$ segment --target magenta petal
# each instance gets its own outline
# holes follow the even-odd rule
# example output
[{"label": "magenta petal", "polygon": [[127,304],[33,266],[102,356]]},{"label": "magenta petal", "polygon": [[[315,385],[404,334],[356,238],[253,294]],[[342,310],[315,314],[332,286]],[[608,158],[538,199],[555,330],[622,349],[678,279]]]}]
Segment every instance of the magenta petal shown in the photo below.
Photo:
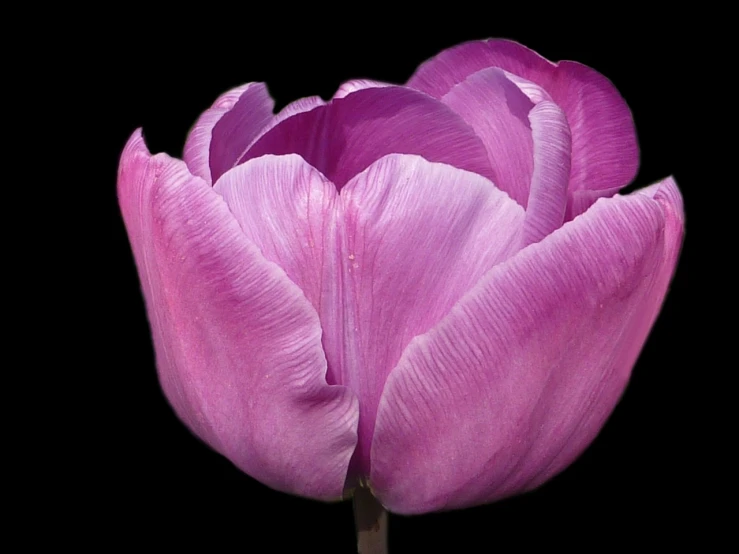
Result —
[{"label": "magenta petal", "polygon": [[394,85],[388,83],[366,79],[355,79],[343,83],[336,92],[333,98],[336,99],[345,97],[359,90],[363,90],[369,88],[382,88]]},{"label": "magenta petal", "polygon": [[533,150],[532,133],[529,122],[528,115],[534,104],[500,69],[490,68],[472,74],[454,86],[440,100],[461,116],[474,130],[481,139],[486,149],[493,171],[493,181],[497,187],[505,191],[522,206],[527,207],[531,177],[533,170]]},{"label": "magenta petal", "polygon": [[[652,198],[659,202],[668,215],[668,225],[673,226],[665,231],[671,235],[682,238],[683,230],[685,223],[685,217],[682,197],[676,183],[673,178],[669,177],[663,181],[637,191],[636,194],[642,194]],[[667,245],[666,251],[667,265],[673,267],[677,264],[682,244],[682,240],[675,240]],[[664,286],[668,286],[672,273],[663,272],[660,277],[665,281]],[[659,310],[659,303],[650,309]],[[657,302],[657,297],[652,301]]]},{"label": "magenta petal", "polygon": [[249,83],[228,91],[220,96],[211,107],[201,115],[189,133],[184,147],[183,158],[191,173],[202,178],[208,183],[212,183],[209,161],[210,155],[210,145],[213,128],[223,115],[229,111],[247,89],[257,84]]},{"label": "magenta petal", "polygon": [[[251,141],[243,152],[234,163],[236,165],[250,147],[256,143],[259,139],[273,128],[287,119],[301,113],[313,110],[313,109],[326,104],[319,96],[313,96],[300,99],[290,103],[286,106],[267,123]],[[335,94],[334,98],[342,98],[354,92],[368,88],[380,88],[388,86],[394,86],[389,84],[365,79],[357,79],[342,84]]]},{"label": "magenta petal", "polygon": [[289,277],[298,284],[319,312],[324,333],[323,342],[329,366],[329,381],[346,385],[359,396],[361,417],[354,473],[367,475],[369,467],[369,450],[376,407],[387,375],[413,337],[429,330],[488,269],[517,251],[520,244],[524,210],[484,177],[443,164],[431,163],[416,155],[392,155],[382,158],[349,182],[339,195],[333,185],[297,155],[258,157],[229,171],[216,185],[247,235],[258,245],[266,257],[284,267]]},{"label": "magenta petal", "polygon": [[270,120],[252,139],[240,155],[234,159],[232,167],[238,165],[246,153],[258,140],[272,129],[287,119],[304,112],[310,111],[318,107],[327,104],[318,96],[312,96],[299,99],[286,105],[280,112],[275,115]]},{"label": "magenta petal", "polygon": [[372,470],[369,483],[384,506],[398,513],[416,513],[485,503],[536,487],[571,463],[593,439],[619,399],[635,361],[664,298],[682,239],[682,218],[679,192],[669,179],[655,192],[601,200],[582,216],[493,269],[432,331],[414,338],[389,376],[379,405],[371,454]]},{"label": "magenta petal", "polygon": [[236,164],[239,159],[273,117],[274,103],[263,83],[252,83],[242,94],[233,106],[226,112],[222,116],[213,127],[209,153],[209,162],[211,178],[214,184],[222,174]]},{"label": "magenta petal", "polygon": [[533,82],[547,90],[557,66],[530,49],[513,41],[502,39],[490,39],[486,40],[466,42],[447,49],[421,64],[409,80],[407,86],[420,90],[436,98],[441,98],[455,85],[474,73],[487,68],[496,67]]},{"label": "magenta petal", "polygon": [[524,228],[524,246],[539,241],[560,227],[564,219],[568,197],[567,193],[570,170],[571,140],[570,130],[564,113],[557,105],[550,101],[543,100],[534,107],[529,114],[533,137],[534,165]]},{"label": "magenta petal", "polygon": [[621,187],[616,187],[606,190],[588,190],[570,191],[568,195],[568,202],[565,217],[565,221],[570,221],[588,209],[597,200],[602,197],[610,197],[618,193]]},{"label": "magenta petal", "polygon": [[356,397],[344,387],[326,385],[326,361],[320,344],[321,330],[317,314],[300,291],[277,266],[265,259],[245,236],[221,197],[203,180],[190,174],[185,164],[162,154],[151,157],[138,130],[131,138],[122,155],[118,183],[119,200],[141,278],[154,339],[158,370],[163,391],[178,415],[194,433],[248,474],[275,489],[320,499],[340,499],[349,461],[357,440],[358,405]]},{"label": "magenta petal", "polygon": [[[485,68],[497,67],[535,83],[545,89],[566,114],[571,131],[573,152],[570,182],[570,192],[585,190],[599,191],[603,195],[608,195],[629,183],[634,177],[638,168],[638,148],[633,120],[628,106],[610,81],[594,70],[578,63],[565,61],[554,64],[524,46],[510,40],[494,40],[468,42],[449,49],[421,65],[408,82],[408,86],[440,98],[470,75]],[[573,217],[579,213],[570,208]]]},{"label": "magenta petal", "polygon": [[[257,136],[249,145],[246,150],[259,140],[261,137],[273,128],[287,119],[301,113],[313,110],[313,109],[326,104],[320,96],[313,96],[300,99],[290,103],[271,119],[269,123],[263,128]],[[393,85],[365,79],[357,79],[342,84],[337,91],[334,98],[342,98],[354,92],[368,88],[380,88]]]},{"label": "magenta petal", "polygon": [[492,174],[484,146],[471,128],[448,107],[424,94],[403,87],[389,86],[381,88],[369,88],[356,91],[343,98],[337,98],[328,104],[286,119],[260,138],[241,160],[241,163],[266,154],[298,154],[320,171],[340,188],[351,178],[385,155],[395,153],[418,154],[430,161],[446,163],[491,178]]},{"label": "magenta petal", "polygon": [[577,62],[563,61],[559,63],[551,86],[547,88],[555,101],[566,113],[572,133],[572,165],[570,177],[570,194],[579,191],[599,191],[602,197],[610,197],[617,190],[629,184],[635,177],[639,164],[639,151],[635,128],[630,109],[609,79],[594,70]]}]

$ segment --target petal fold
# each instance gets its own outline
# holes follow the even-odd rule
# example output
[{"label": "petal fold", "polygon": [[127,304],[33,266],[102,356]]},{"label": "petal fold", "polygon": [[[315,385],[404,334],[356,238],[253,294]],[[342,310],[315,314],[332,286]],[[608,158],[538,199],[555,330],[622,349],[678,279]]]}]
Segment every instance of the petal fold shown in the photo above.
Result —
[{"label": "petal fold", "polygon": [[119,201],[142,283],[154,341],[159,377],[165,394],[177,414],[195,434],[251,476],[276,489],[313,498],[329,500],[341,498],[348,465],[357,440],[358,405],[356,397],[344,387],[326,385],[326,361],[320,344],[321,330],[317,314],[298,287],[274,264],[266,260],[246,237],[221,197],[202,178],[191,175],[185,164],[162,154],[150,156],[139,131],[134,134],[122,154],[118,182]]},{"label": "petal fold", "polygon": [[669,179],[647,193],[600,200],[583,215],[494,268],[432,330],[412,340],[388,378],[379,404],[372,448],[370,485],[378,499],[392,511],[406,514],[463,507],[492,501],[538,486],[572,462],[594,438],[619,399],[638,354],[657,315],[673,272],[682,239],[682,209],[675,183]]}]

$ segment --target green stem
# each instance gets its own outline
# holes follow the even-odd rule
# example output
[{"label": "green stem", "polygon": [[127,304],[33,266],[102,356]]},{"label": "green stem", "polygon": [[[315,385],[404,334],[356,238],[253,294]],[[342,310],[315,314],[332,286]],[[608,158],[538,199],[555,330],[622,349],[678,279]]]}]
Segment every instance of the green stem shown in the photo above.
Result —
[{"label": "green stem", "polygon": [[387,512],[367,488],[360,486],[355,489],[353,500],[353,505],[355,524],[357,535],[357,542],[358,554],[387,554],[387,534],[388,516]]}]

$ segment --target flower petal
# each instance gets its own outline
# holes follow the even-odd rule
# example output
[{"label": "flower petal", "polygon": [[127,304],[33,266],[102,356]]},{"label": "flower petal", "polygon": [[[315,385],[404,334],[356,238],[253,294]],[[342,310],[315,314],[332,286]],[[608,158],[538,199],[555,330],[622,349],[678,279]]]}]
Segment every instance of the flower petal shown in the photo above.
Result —
[{"label": "flower petal", "polygon": [[337,98],[327,105],[290,117],[261,137],[240,161],[240,163],[267,154],[299,154],[340,188],[350,179],[382,156],[392,153],[419,154],[431,161],[447,163],[490,178],[492,174],[484,147],[472,129],[448,107],[422,93],[401,87],[390,86],[382,88],[369,88],[356,91],[343,98]]},{"label": "flower petal", "polygon": [[567,193],[570,170],[571,137],[565,114],[557,105],[550,101],[543,100],[534,107],[529,114],[533,137],[533,150],[534,164],[523,236],[525,246],[539,241],[560,227],[564,220],[568,197]]},{"label": "flower petal", "polygon": [[359,90],[363,90],[369,88],[382,88],[394,85],[388,83],[366,79],[355,79],[343,83],[337,90],[333,98],[336,99],[345,97]]},{"label": "flower petal", "polygon": [[[685,218],[683,200],[674,178],[670,177],[660,182],[640,190],[635,194],[642,194],[655,199],[666,212],[668,225],[665,234],[676,238],[667,244],[666,253],[666,265],[672,267],[676,265],[680,254]],[[665,272],[660,276],[667,281],[665,287],[669,284],[672,274]],[[658,312],[660,303],[650,308]],[[656,296],[653,301],[658,302]]]},{"label": "flower petal", "polygon": [[523,209],[481,176],[411,155],[390,155],[380,159],[346,185],[339,194],[326,179],[297,156],[260,156],[226,173],[216,186],[247,234],[258,245],[267,258],[282,265],[319,312],[324,333],[323,342],[330,371],[329,381],[347,385],[360,399],[360,436],[352,474],[367,475],[369,470],[369,449],[376,407],[388,373],[396,363],[411,338],[430,329],[487,270],[516,251],[520,243]]},{"label": "flower petal", "polygon": [[209,147],[209,163],[211,179],[210,183],[215,183],[224,172],[233,167],[249,146],[256,139],[260,132],[273,118],[274,103],[263,83],[252,83],[241,95],[230,110],[226,111],[214,125],[211,132],[212,136]]},{"label": "flower petal", "polygon": [[[320,96],[312,96],[299,99],[288,104],[265,125],[249,143],[242,153],[235,159],[232,167],[238,164],[240,159],[245,155],[249,148],[255,144],[259,139],[273,128],[287,119],[304,112],[310,111],[318,107],[327,104]],[[342,98],[354,92],[368,88],[379,88],[392,85],[380,82],[362,79],[345,82],[337,91],[334,98]]]},{"label": "flower petal", "polygon": [[193,432],[251,476],[276,489],[319,499],[338,499],[341,495],[349,461],[357,440],[358,405],[356,397],[344,387],[325,384],[326,362],[320,344],[321,328],[315,311],[281,269],[266,260],[244,235],[222,199],[203,179],[191,175],[184,164],[163,154],[151,157],[139,132],[134,133],[123,153],[119,171],[119,200],[142,283],[153,334],[160,381],[171,406]]},{"label": "flower petal", "polygon": [[221,117],[232,108],[242,94],[257,83],[249,83],[228,91],[220,96],[211,107],[201,115],[189,133],[184,147],[183,158],[191,173],[202,178],[210,184],[212,182],[209,163],[212,129]]},{"label": "flower petal", "polygon": [[[248,149],[270,130],[287,119],[295,115],[312,110],[327,103],[319,96],[312,96],[299,99],[290,103],[286,106],[267,123],[250,143],[234,163],[234,167],[238,162],[238,159],[242,158]],[[342,98],[354,92],[368,88],[380,88],[393,85],[381,82],[364,79],[355,79],[347,82],[341,85],[334,96],[334,98]]]},{"label": "flower petal", "polygon": [[651,199],[646,193],[601,200],[579,218],[491,270],[476,287],[457,304],[443,321],[429,332],[414,339],[387,380],[378,410],[372,449],[370,485],[382,504],[397,513],[414,513],[467,506],[491,501],[536,487],[571,463],[593,439],[621,396],[634,363],[667,291],[682,236],[679,194],[669,179]]},{"label": "flower petal", "polygon": [[488,68],[472,74],[454,86],[440,100],[461,116],[474,130],[481,139],[486,149],[494,174],[492,179],[497,187],[505,191],[523,207],[527,206],[531,178],[533,170],[533,150],[532,133],[529,122],[528,114],[534,105],[520,89],[517,85],[510,81],[502,70],[495,68]]},{"label": "flower petal", "polygon": [[[223,175],[213,189],[223,198],[246,236],[256,245],[267,259],[277,264],[300,289],[322,319],[325,309],[321,306],[333,296],[327,289],[336,286],[341,269],[333,271],[334,265],[327,266],[327,261],[335,264],[340,256],[337,240],[337,208],[338,192],[333,184],[298,155],[291,154],[283,156],[266,155],[249,161],[234,168]],[[329,356],[328,382],[334,384],[340,382],[331,367],[332,363]]]},{"label": "flower petal", "polygon": [[[527,48],[513,41],[493,39],[485,41],[468,42],[446,50],[420,66],[408,82],[409,86],[441,99],[455,85],[481,69],[497,67],[535,83],[545,89],[566,114],[572,134],[572,162],[570,182],[570,193],[586,190],[609,196],[632,180],[638,168],[638,147],[634,125],[629,108],[612,83],[604,76],[592,69],[575,62],[565,61],[554,64]],[[579,214],[571,204],[567,212],[572,218]]]},{"label": "flower petal", "polygon": [[231,167],[238,165],[246,153],[259,139],[276,126],[287,119],[304,112],[310,111],[318,107],[327,104],[318,96],[312,96],[299,99],[288,104],[267,123],[253,138],[239,156],[235,157]]}]

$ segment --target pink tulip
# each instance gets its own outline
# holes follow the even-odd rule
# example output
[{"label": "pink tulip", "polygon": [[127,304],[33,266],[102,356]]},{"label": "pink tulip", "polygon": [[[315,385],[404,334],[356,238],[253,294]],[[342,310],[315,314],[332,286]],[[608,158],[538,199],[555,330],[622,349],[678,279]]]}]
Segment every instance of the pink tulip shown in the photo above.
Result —
[{"label": "pink tulip", "polygon": [[611,83],[596,71],[572,61],[554,64],[513,41],[491,40],[459,44],[423,64],[403,87],[365,80],[345,83],[328,103],[316,97],[297,100],[276,115],[264,84],[251,83],[225,93],[198,119],[185,144],[183,161],[149,153],[137,130],[122,153],[118,182],[120,203],[145,295],[162,388],[178,416],[199,437],[249,475],[275,489],[320,500],[337,500],[364,484],[388,511],[411,514],[487,503],[537,487],[569,465],[592,442],[619,399],[664,298],[679,255],[684,222],[681,194],[671,178],[624,197],[616,193],[636,175],[639,149],[629,108]]}]

